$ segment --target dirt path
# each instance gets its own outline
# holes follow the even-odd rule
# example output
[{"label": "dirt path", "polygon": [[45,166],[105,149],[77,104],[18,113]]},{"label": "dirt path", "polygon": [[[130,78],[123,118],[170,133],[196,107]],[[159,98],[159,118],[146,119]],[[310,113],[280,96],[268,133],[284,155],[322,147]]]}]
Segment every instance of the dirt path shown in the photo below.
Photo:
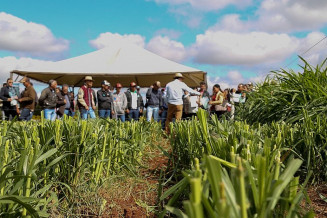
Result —
[{"label": "dirt path", "polygon": [[116,179],[117,180],[110,183],[110,187],[101,189],[101,195],[107,202],[104,210],[101,216],[104,217],[122,217],[131,218],[150,217],[154,217],[157,211],[158,199],[158,188],[160,175],[160,171],[167,168],[168,159],[157,146],[159,144],[166,148],[169,147],[168,141],[164,139],[159,140],[163,140],[152,146],[148,151],[143,163],[145,167],[139,170],[137,176],[133,177]]}]

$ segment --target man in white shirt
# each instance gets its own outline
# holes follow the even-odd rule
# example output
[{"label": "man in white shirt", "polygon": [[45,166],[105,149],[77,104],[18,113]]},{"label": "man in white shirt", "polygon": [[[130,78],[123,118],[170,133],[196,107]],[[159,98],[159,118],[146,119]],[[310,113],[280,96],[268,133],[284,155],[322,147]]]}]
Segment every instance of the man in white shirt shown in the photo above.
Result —
[{"label": "man in white shirt", "polygon": [[180,120],[182,116],[183,108],[183,99],[184,91],[186,91],[190,93],[191,94],[198,95],[199,97],[200,93],[188,87],[183,81],[183,75],[180,73],[176,73],[174,79],[175,80],[171,82],[166,85],[166,94],[168,105],[168,113],[166,122],[165,126],[167,134],[168,132],[169,134],[169,124],[172,120],[174,114],[176,120]]}]

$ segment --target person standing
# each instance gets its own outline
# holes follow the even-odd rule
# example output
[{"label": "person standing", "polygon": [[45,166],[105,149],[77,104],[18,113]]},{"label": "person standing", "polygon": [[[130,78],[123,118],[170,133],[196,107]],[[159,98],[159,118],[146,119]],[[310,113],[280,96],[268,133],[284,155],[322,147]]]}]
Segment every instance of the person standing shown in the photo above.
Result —
[{"label": "person standing", "polygon": [[119,119],[123,122],[125,122],[125,112],[127,105],[127,99],[125,93],[121,92],[122,86],[120,83],[117,83],[116,86],[116,91],[113,95],[113,102],[111,110],[112,115],[113,119]]},{"label": "person standing", "polygon": [[143,103],[143,99],[139,92],[137,91],[135,82],[131,82],[130,85],[130,89],[125,92],[125,93],[127,100],[127,104],[126,115],[128,116],[128,120],[130,121],[133,119],[135,120],[139,120],[140,113],[144,112],[143,111],[144,104]]},{"label": "person standing", "polygon": [[22,97],[18,99],[18,101],[20,104],[20,113],[19,120],[22,121],[27,121],[31,120],[32,117],[34,112],[35,107],[35,103],[37,96],[36,97],[36,92],[31,84],[30,79],[26,77],[24,77],[20,82],[25,86],[25,90],[22,92],[21,96]]},{"label": "person standing", "polygon": [[89,114],[91,119],[95,119],[96,117],[95,113],[96,107],[96,98],[94,90],[92,89],[94,80],[93,80],[91,76],[86,76],[84,80],[84,85],[79,89],[78,94],[78,100],[77,98],[81,118],[85,120],[88,119],[88,116]]},{"label": "person standing", "polygon": [[208,108],[208,103],[210,100],[210,95],[208,91],[207,90],[207,84],[205,82],[201,82],[200,85],[200,89],[199,91],[201,95],[200,96],[198,101],[197,102],[200,108],[201,107],[203,109],[207,110]]},{"label": "person standing", "polygon": [[5,119],[8,120],[12,120],[15,116],[19,115],[17,113],[17,103],[18,95],[19,95],[13,86],[13,81],[10,77],[8,80],[7,78],[7,85],[1,88],[0,95],[0,99],[3,100],[3,110],[5,115]]},{"label": "person standing", "polygon": [[197,91],[195,91],[187,86],[183,81],[184,76],[180,73],[176,73],[173,81],[168,83],[166,87],[166,91],[168,106],[168,112],[167,119],[165,124],[166,132],[169,133],[169,124],[172,120],[174,115],[175,115],[176,120],[180,120],[182,116],[183,108],[183,100],[182,98],[184,94],[184,91],[188,91],[191,94],[198,95],[199,97],[200,93]]},{"label": "person standing", "polygon": [[163,104],[162,101],[162,94],[160,91],[161,83],[158,81],[156,81],[148,90],[146,94],[147,102],[147,121],[151,121],[153,115],[154,120],[157,122],[159,121],[159,113],[161,113]]},{"label": "person standing", "polygon": [[109,90],[110,86],[110,84],[108,81],[104,80],[101,84],[102,88],[101,89],[97,91],[98,105],[98,114],[100,118],[110,118],[111,110],[112,98],[112,94]]},{"label": "person standing", "polygon": [[209,103],[211,106],[211,111],[216,114],[219,119],[224,113],[225,113],[227,109],[223,105],[224,100],[224,96],[222,92],[219,84],[215,84],[213,87],[213,93],[211,101],[209,101]]},{"label": "person standing", "polygon": [[72,90],[70,93],[69,91],[70,101],[70,109],[68,115],[72,117],[74,117],[75,113],[75,109],[76,103],[74,93]]},{"label": "person standing", "polygon": [[40,105],[42,106],[44,111],[44,115],[45,119],[54,121],[56,119],[57,113],[56,115],[57,98],[56,89],[57,85],[57,81],[53,80],[50,80],[48,84],[49,84],[49,87],[45,88],[41,93],[39,100]]},{"label": "person standing", "polygon": [[165,123],[167,118],[168,106],[166,95],[165,88],[163,88],[161,89],[162,99],[162,110],[160,116],[162,129],[165,129]]},{"label": "person standing", "polygon": [[67,101],[65,97],[65,96],[59,86],[58,88],[57,86],[56,90],[57,98],[57,102],[56,111],[58,119],[63,117],[63,116],[65,113],[65,108]]},{"label": "person standing", "polygon": [[[183,102],[184,103],[183,105],[184,113],[182,117],[186,119],[190,119],[194,116],[196,116],[196,114],[198,111],[199,106],[198,104],[199,100],[199,96],[190,95],[187,91],[184,91]],[[194,90],[196,91],[197,89],[195,88]]]},{"label": "person standing", "polygon": [[67,84],[63,84],[62,87],[61,94],[64,98],[66,102],[64,106],[64,114],[68,116],[72,116],[71,107],[72,107],[71,104],[72,104],[71,100],[71,96],[69,92],[69,86]]}]

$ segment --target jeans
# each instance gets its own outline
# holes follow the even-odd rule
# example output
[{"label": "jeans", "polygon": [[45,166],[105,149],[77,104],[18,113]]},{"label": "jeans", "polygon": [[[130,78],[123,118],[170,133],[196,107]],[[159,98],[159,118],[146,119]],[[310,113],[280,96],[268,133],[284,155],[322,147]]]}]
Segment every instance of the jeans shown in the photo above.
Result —
[{"label": "jeans", "polygon": [[24,108],[23,110],[22,108],[19,118],[19,120],[22,121],[24,120],[27,121],[31,120],[33,115],[33,111],[29,110],[31,109]]},{"label": "jeans", "polygon": [[153,115],[154,120],[157,121],[159,120],[159,107],[148,106],[147,109],[147,121],[151,121],[152,115]]},{"label": "jeans", "polygon": [[88,119],[88,116],[89,114],[91,119],[95,119],[96,117],[95,113],[93,109],[93,108],[90,107],[89,110],[83,109],[81,109],[81,118],[84,120]]},{"label": "jeans", "polygon": [[129,109],[128,119],[130,122],[133,118],[135,120],[139,120],[139,114],[140,114],[138,109],[131,109],[130,111]]},{"label": "jeans", "polygon": [[125,115],[117,115],[117,117],[116,115],[117,119],[119,119],[123,122],[125,122]]},{"label": "jeans", "polygon": [[159,119],[161,119],[161,123],[162,129],[165,129],[165,124],[167,117],[167,109],[164,109],[161,114],[161,118]]},{"label": "jeans", "polygon": [[44,109],[44,115],[45,119],[53,121],[56,119],[57,115],[55,109]]},{"label": "jeans", "polygon": [[100,118],[110,118],[110,112],[111,112],[108,108],[107,110],[105,109],[101,110],[98,110],[98,114]]},{"label": "jeans", "polygon": [[74,117],[75,113],[75,112],[70,111],[72,110],[66,109],[65,108],[64,114],[71,117]]},{"label": "jeans", "polygon": [[17,117],[17,113],[16,108],[12,108],[10,109],[5,109],[4,112],[6,121],[7,120],[11,120],[15,118],[16,115]]}]

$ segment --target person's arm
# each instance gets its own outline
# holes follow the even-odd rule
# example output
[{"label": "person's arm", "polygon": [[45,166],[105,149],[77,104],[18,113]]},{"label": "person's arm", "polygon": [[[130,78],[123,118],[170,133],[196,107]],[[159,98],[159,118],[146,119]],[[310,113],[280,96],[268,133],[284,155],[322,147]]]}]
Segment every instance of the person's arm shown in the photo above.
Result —
[{"label": "person's arm", "polygon": [[162,110],[163,110],[163,99],[161,91],[159,94],[159,109]]},{"label": "person's arm", "polygon": [[98,101],[99,101],[103,102],[108,100],[109,98],[110,97],[105,97],[102,95],[102,91],[100,90],[98,90],[97,95]]},{"label": "person's arm", "polygon": [[216,94],[219,96],[216,96],[216,101],[211,101],[210,104],[213,105],[218,105],[223,103],[224,97],[223,99],[223,94]]},{"label": "person's arm", "polygon": [[148,99],[152,98],[151,97],[152,88],[150,88],[147,90],[146,97]]},{"label": "person's arm", "polygon": [[138,96],[139,94],[140,104],[140,112],[142,113],[144,106],[143,98],[142,97],[139,93]]},{"label": "person's arm", "polygon": [[43,105],[44,105],[44,101],[46,98],[48,94],[47,91],[47,89],[44,89],[41,93],[41,95],[39,99],[40,104]]},{"label": "person's arm", "polygon": [[88,107],[84,99],[84,92],[82,88],[80,88],[78,92],[78,96],[77,99],[79,103],[87,109],[88,109]]},{"label": "person's arm", "polygon": [[189,87],[184,83],[182,83],[182,89],[185,91],[189,92],[191,94],[198,95],[199,97],[200,93],[199,92],[194,90]]},{"label": "person's arm", "polygon": [[123,96],[123,104],[122,105],[125,110],[127,107],[127,98],[125,93]]},{"label": "person's arm", "polygon": [[23,97],[18,100],[19,102],[28,101],[33,101],[35,98],[35,94],[33,90],[27,90],[29,91],[25,91],[26,95],[26,97]]},{"label": "person's arm", "polygon": [[4,101],[8,101],[9,99],[9,101],[12,99],[5,97],[5,87],[3,87],[2,89],[1,87],[0,95],[0,99]]}]

